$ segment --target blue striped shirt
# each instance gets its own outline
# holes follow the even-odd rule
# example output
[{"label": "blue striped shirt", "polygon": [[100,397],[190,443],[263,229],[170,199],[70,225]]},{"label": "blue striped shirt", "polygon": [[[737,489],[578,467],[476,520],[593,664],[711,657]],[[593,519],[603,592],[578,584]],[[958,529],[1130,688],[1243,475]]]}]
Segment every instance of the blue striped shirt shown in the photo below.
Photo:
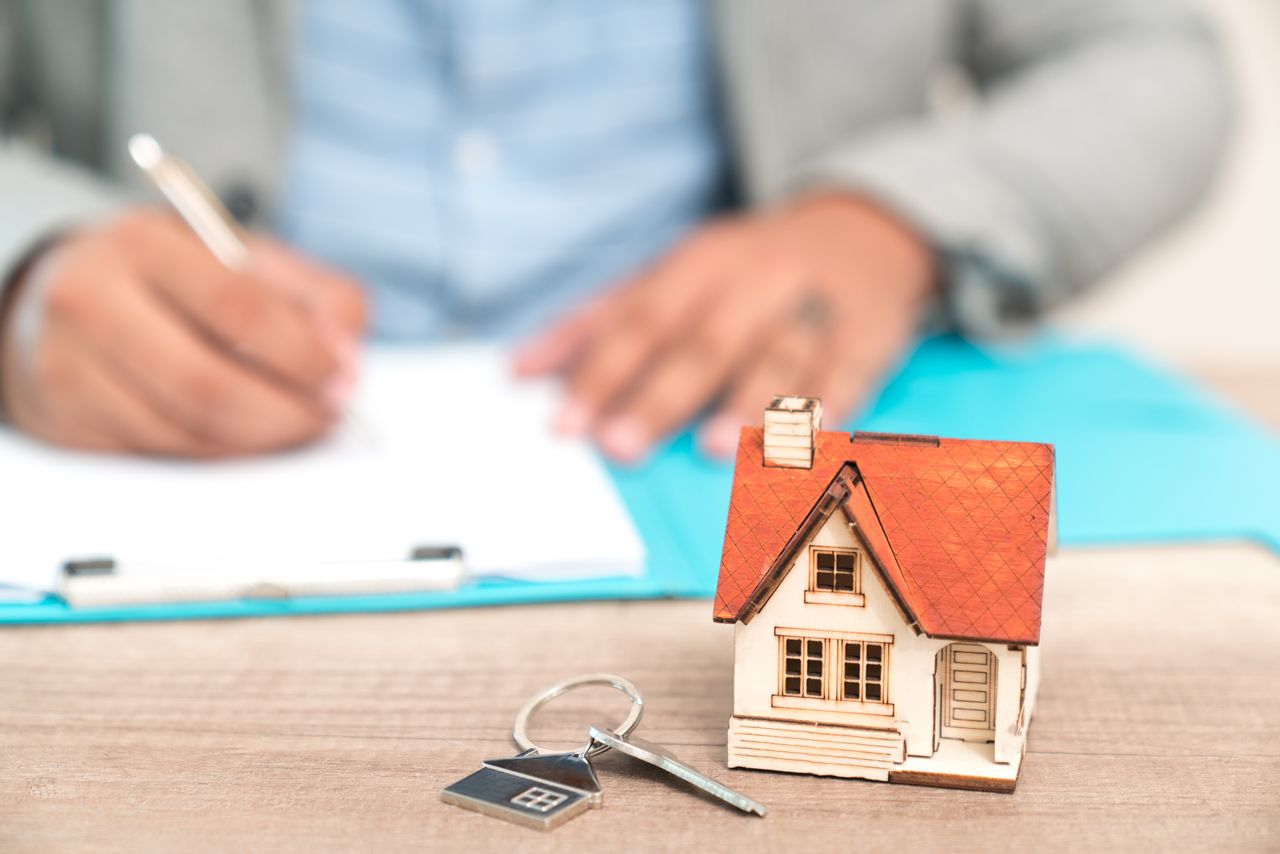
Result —
[{"label": "blue striped shirt", "polygon": [[712,99],[707,38],[699,0],[306,0],[301,11],[296,73],[296,120],[286,173],[279,229],[295,245],[361,277],[371,293],[376,337],[421,340],[464,332],[492,337],[525,332],[653,260],[708,213],[715,200],[722,164]]}]

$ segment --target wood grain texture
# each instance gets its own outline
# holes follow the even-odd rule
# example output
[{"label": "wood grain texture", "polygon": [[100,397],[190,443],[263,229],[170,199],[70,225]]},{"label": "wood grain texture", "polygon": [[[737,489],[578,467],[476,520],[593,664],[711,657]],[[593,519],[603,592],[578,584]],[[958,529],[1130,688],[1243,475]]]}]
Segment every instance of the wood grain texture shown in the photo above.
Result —
[{"label": "wood grain texture", "polygon": [[[732,629],[710,622],[710,602],[604,603],[386,615],[4,630],[0,640],[0,850],[16,852],[185,850],[696,850],[703,851],[828,850],[1277,850],[1280,832],[1280,560],[1251,545],[1067,552],[1047,581],[1043,687],[1018,791],[1001,795],[725,769],[725,732],[731,708]],[[597,760],[606,804],[546,835],[444,805],[439,790],[489,757],[512,754],[508,727],[526,696],[563,676],[589,670],[614,670],[636,681],[650,702],[639,732],[769,806],[767,819],[741,816],[622,756],[609,753]],[[589,720],[618,716],[623,703],[608,694],[584,692],[551,704],[533,736],[572,744]]]}]

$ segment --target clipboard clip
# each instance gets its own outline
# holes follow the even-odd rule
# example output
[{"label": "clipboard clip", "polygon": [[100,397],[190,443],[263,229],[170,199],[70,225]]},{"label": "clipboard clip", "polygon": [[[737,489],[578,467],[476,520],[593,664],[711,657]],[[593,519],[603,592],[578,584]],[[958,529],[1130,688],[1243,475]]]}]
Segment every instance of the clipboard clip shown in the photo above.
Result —
[{"label": "clipboard clip", "polygon": [[114,574],[116,570],[116,561],[109,557],[92,557],[65,561],[62,567],[63,576],[70,577],[101,576]]},{"label": "clipboard clip", "polygon": [[466,578],[462,549],[455,544],[415,546],[405,560],[341,561],[296,567],[286,567],[276,572],[228,567],[221,572],[217,566],[201,573],[166,572],[122,565],[114,558],[99,556],[67,560],[63,565],[58,591],[69,606],[81,608],[235,600],[285,600],[303,597],[361,596],[455,590]]}]

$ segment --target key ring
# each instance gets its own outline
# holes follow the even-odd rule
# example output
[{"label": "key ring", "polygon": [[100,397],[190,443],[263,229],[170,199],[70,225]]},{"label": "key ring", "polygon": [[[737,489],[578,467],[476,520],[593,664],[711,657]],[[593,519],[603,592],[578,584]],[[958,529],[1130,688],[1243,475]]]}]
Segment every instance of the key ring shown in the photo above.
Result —
[{"label": "key ring", "polygon": [[[528,726],[535,712],[548,702],[574,688],[590,685],[606,685],[626,694],[633,703],[623,724],[615,730],[623,739],[634,730],[642,718],[644,702],[642,696],[634,684],[623,677],[606,673],[594,673],[575,676],[562,680],[533,696],[524,704],[517,714],[512,733],[514,741],[522,751],[538,754],[547,752],[528,737]],[[608,749],[606,745],[589,743],[581,749],[582,755],[587,758]]]}]

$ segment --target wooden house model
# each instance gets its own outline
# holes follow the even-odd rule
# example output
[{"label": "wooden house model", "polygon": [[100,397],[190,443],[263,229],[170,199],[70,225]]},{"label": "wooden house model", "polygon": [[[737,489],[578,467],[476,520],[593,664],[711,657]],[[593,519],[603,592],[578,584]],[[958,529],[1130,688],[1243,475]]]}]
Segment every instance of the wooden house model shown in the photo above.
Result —
[{"label": "wooden house model", "polygon": [[781,396],[765,412],[764,428],[745,428],[740,437],[713,619],[735,625],[734,707],[728,733],[728,766],[1008,792],[1016,786],[1039,681],[1041,609],[1046,559],[1054,549],[1054,449],[1046,444],[958,440],[924,436],[820,431],[821,405],[814,399]]}]

